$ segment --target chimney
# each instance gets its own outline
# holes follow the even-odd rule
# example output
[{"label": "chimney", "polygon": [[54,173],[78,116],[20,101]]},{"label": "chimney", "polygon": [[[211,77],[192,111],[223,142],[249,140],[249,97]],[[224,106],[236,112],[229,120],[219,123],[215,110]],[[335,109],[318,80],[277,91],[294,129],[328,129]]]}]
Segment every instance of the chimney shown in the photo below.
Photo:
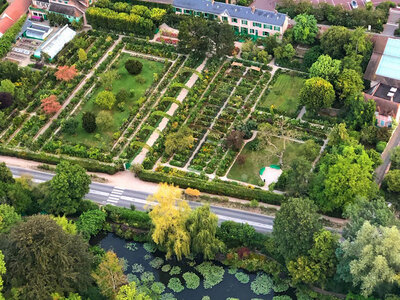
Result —
[{"label": "chimney", "polygon": [[251,10],[253,14],[254,14],[254,13],[256,9],[257,8],[253,5],[252,7],[251,5]]}]

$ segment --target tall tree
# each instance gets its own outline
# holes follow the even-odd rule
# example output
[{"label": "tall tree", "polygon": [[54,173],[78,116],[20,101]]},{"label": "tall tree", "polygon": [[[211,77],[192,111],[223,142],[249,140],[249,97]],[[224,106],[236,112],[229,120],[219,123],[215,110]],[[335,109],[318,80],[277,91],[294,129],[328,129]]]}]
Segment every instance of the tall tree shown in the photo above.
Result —
[{"label": "tall tree", "polygon": [[349,220],[346,225],[343,231],[343,237],[351,241],[355,239],[357,235],[357,233],[361,228],[365,221],[368,221],[371,225],[376,226],[383,226],[388,227],[396,225],[397,221],[395,215],[393,211],[387,204],[384,198],[379,196],[372,199],[368,199],[367,197],[359,197],[355,203],[349,204],[344,213],[344,217]]},{"label": "tall tree", "polygon": [[313,44],[318,32],[317,21],[313,15],[302,14],[295,16],[294,20],[296,23],[294,27],[293,28],[293,33],[295,41],[299,43],[308,44]]},{"label": "tall tree", "polygon": [[349,264],[350,278],[354,286],[359,286],[365,298],[375,292],[382,296],[390,291],[396,283],[400,285],[400,232],[398,228],[394,227],[375,227],[366,221],[358,232],[354,241],[347,240],[343,242],[341,247],[343,252],[343,260]]},{"label": "tall tree", "polygon": [[112,251],[108,251],[103,258],[97,269],[92,273],[92,276],[95,280],[102,294],[109,299],[116,299],[118,293],[121,287],[127,283],[127,279],[123,271],[123,266],[122,262],[118,259],[117,255]]},{"label": "tall tree", "polygon": [[80,236],[67,234],[62,229],[57,223],[48,216],[44,215],[37,215],[26,218],[26,222],[21,222],[12,228],[10,234],[1,236],[0,247],[4,254],[7,270],[6,279],[7,283],[20,290],[21,295],[21,299],[48,299],[54,291],[61,293],[79,291],[84,292],[90,284],[90,269],[92,257],[89,253],[87,244]]},{"label": "tall tree", "polygon": [[106,214],[104,211],[100,210],[90,210],[81,214],[78,220],[77,225],[78,230],[86,239],[90,239],[90,237],[95,235],[99,233],[103,228],[106,218]]},{"label": "tall tree", "polygon": [[182,257],[190,254],[190,235],[186,228],[186,223],[190,213],[190,208],[187,202],[182,199],[182,192],[178,187],[170,186],[164,183],[159,185],[159,187],[156,193],[148,198],[148,202],[156,202],[149,214],[154,226],[152,233],[152,238],[155,243],[165,248],[167,252],[165,257],[169,258],[176,255],[179,261]]},{"label": "tall tree", "polygon": [[216,239],[216,233],[218,225],[218,220],[217,216],[210,211],[210,207],[207,205],[199,207],[192,211],[187,221],[187,226],[189,233],[191,237],[191,248],[194,254],[202,254],[205,259],[213,259],[216,253],[222,250],[224,245],[217,237]]},{"label": "tall tree", "polygon": [[2,276],[6,273],[6,267],[3,253],[0,249],[0,300],[3,300],[4,298],[2,294],[1,293],[3,289],[4,281]]},{"label": "tall tree", "polygon": [[277,212],[274,223],[273,232],[273,237],[279,252],[287,262],[294,260],[303,255],[306,255],[311,248],[314,242],[314,234],[322,228],[320,217],[317,213],[317,209],[314,203],[310,199],[292,198],[281,205],[281,209]]},{"label": "tall tree", "polygon": [[315,63],[313,63],[309,70],[310,76],[311,77],[320,77],[332,83],[336,82],[337,77],[339,76],[341,63],[340,60],[333,59],[328,55],[321,55],[317,60]]},{"label": "tall tree", "polygon": [[355,202],[358,196],[367,196],[370,192],[372,187],[372,183],[373,162],[365,151],[362,146],[355,147],[351,146],[345,146],[341,153],[330,156],[330,158],[321,163],[319,172],[314,183],[314,188],[310,194],[315,199],[319,206],[324,211],[332,211],[336,209],[341,210],[351,203]]},{"label": "tall tree", "polygon": [[44,207],[47,211],[57,215],[62,214],[71,214],[75,213],[83,198],[89,191],[89,185],[91,181],[89,175],[87,175],[85,169],[78,165],[70,163],[66,161],[61,161],[56,168],[56,175],[49,181],[49,192],[43,204]]},{"label": "tall tree", "polygon": [[53,95],[50,96],[41,100],[41,107],[45,114],[50,115],[54,114],[55,113],[60,110],[61,106],[59,102],[57,100],[57,96]]},{"label": "tall tree", "polygon": [[387,184],[388,190],[392,192],[399,193],[400,193],[400,169],[396,169],[398,170],[390,170],[385,177],[385,180]]},{"label": "tall tree", "polygon": [[329,108],[333,104],[335,97],[334,89],[331,83],[322,78],[318,77],[314,77],[307,80],[304,85],[300,91],[300,99],[301,103],[307,107],[308,110],[317,111],[323,108]]},{"label": "tall tree", "polygon": [[321,38],[321,46],[325,54],[327,54],[335,59],[339,59],[345,56],[346,52],[344,47],[349,43],[350,35],[350,30],[342,26],[332,26],[325,32]]},{"label": "tall tree", "polygon": [[102,108],[110,110],[112,109],[116,101],[116,98],[114,94],[110,91],[105,90],[105,91],[100,92],[96,97],[95,103],[98,105]]},{"label": "tall tree", "polygon": [[335,87],[339,97],[339,99],[344,100],[350,96],[353,95],[358,95],[364,88],[363,80],[362,79],[359,73],[358,74],[355,70],[349,69],[343,69],[343,70],[338,77],[337,81],[335,81]]}]

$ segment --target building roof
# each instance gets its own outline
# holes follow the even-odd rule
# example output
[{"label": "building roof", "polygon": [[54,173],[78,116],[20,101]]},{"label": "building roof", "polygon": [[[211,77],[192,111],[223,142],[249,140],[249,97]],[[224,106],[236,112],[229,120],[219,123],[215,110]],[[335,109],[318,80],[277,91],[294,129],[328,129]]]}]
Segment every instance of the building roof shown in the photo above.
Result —
[{"label": "building roof", "polygon": [[74,6],[61,4],[59,3],[55,3],[51,2],[49,7],[49,11],[74,17],[78,17],[82,16],[82,12],[79,10]]},{"label": "building roof", "polygon": [[286,19],[286,14],[279,13],[265,10],[257,9],[253,12],[251,7],[247,7],[230,4],[219,2],[213,2],[206,0],[173,0],[173,6],[176,7],[187,9],[218,15],[225,14],[231,17],[243,19],[247,20],[279,26],[283,26]]},{"label": "building roof", "polygon": [[31,0],[14,0],[6,9],[2,14],[0,17],[0,36],[3,34],[16,22],[26,13],[31,3]]},{"label": "building roof", "polygon": [[364,93],[364,97],[367,101],[371,99],[375,101],[376,105],[376,109],[380,115],[386,116],[390,116],[395,118],[398,114],[400,106],[400,104],[396,102],[389,101],[376,96],[374,96]]},{"label": "building roof", "polygon": [[35,56],[37,57],[41,57],[41,52],[43,52],[49,55],[51,59],[55,57],[62,49],[64,45],[71,41],[75,36],[76,32],[68,27],[66,24],[63,28],[58,31],[50,38],[44,43],[42,44],[40,48],[35,51]]}]

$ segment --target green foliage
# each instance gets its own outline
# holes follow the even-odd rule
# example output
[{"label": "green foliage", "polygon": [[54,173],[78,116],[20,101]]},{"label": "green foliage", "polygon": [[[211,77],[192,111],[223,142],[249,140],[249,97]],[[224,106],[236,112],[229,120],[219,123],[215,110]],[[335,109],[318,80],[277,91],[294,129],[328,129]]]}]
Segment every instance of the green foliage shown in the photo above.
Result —
[{"label": "green foliage", "polygon": [[157,245],[153,243],[144,243],[144,245],[143,246],[146,251],[150,253],[155,253],[157,249]]},{"label": "green foliage", "polygon": [[77,228],[80,233],[85,237],[83,238],[89,239],[93,236],[97,235],[103,228],[106,218],[106,213],[100,210],[91,210],[81,214],[77,222]]},{"label": "green foliage", "polygon": [[91,112],[85,112],[82,116],[82,126],[86,132],[91,133],[92,133],[96,130],[97,126],[96,123],[96,119],[95,115]]},{"label": "green foliage", "polygon": [[110,110],[112,109],[116,101],[116,98],[114,94],[110,91],[105,90],[103,91],[102,91],[96,96],[95,103],[101,107],[102,108]]},{"label": "green foliage", "polygon": [[385,149],[387,145],[387,143],[383,141],[379,141],[376,146],[376,151],[380,153],[384,153],[383,152]]},{"label": "green foliage", "polygon": [[290,296],[286,295],[281,295],[279,296],[274,296],[272,300],[291,300],[292,298]]},{"label": "green foliage", "polygon": [[342,58],[346,55],[345,49],[345,45],[349,44],[350,35],[350,31],[346,28],[342,26],[332,26],[325,32],[321,38],[321,46],[325,54],[327,54],[333,58],[338,59]]},{"label": "green foliage", "polygon": [[57,215],[62,214],[72,214],[76,212],[83,198],[89,191],[89,185],[91,182],[89,175],[86,174],[86,170],[78,165],[72,164],[66,161],[61,161],[56,168],[56,175],[49,181],[49,192],[44,202],[42,203],[44,208],[49,212]]},{"label": "green foliage", "polygon": [[143,65],[139,60],[133,59],[128,59],[125,63],[125,67],[129,74],[136,75],[141,73],[143,66]]},{"label": "green foliage", "polygon": [[155,277],[153,273],[154,272],[146,271],[141,274],[140,279],[142,282],[146,284],[146,283],[150,283],[154,281],[155,279]]},{"label": "green foliage", "polygon": [[220,57],[224,55],[231,55],[234,48],[234,43],[235,37],[233,29],[230,25],[206,20],[202,18],[198,18],[192,17],[193,18],[188,18],[180,22],[179,27],[179,37],[178,50],[184,53],[192,53],[197,56],[203,56],[207,53]]},{"label": "green foliage", "polygon": [[[150,218],[146,212],[143,212],[115,206],[111,205],[107,205],[102,208],[107,213],[107,218],[111,221],[120,224],[126,224],[132,227],[143,229],[150,229],[151,223]],[[149,249],[148,247],[154,244],[149,244],[145,243],[144,246],[145,250]],[[156,249],[152,246],[151,246],[153,250],[155,253]]]},{"label": "green foliage", "polygon": [[333,59],[328,55],[321,55],[317,60],[315,63],[313,63],[309,70],[310,76],[310,78],[314,77],[318,77],[322,78],[331,83],[334,83],[338,77],[339,76],[341,63],[340,60]]},{"label": "green foliage", "polygon": [[170,279],[168,284],[168,288],[172,290],[176,293],[178,293],[184,290],[184,287],[181,282],[179,278],[174,277]]},{"label": "green foliage", "polygon": [[156,269],[160,269],[164,262],[163,258],[157,257],[155,258],[149,262],[149,264],[151,267]]},{"label": "green foliage", "polygon": [[270,293],[273,285],[273,281],[272,280],[267,274],[259,273],[256,278],[251,284],[251,289],[255,294],[260,295],[266,295]]},{"label": "green foliage", "polygon": [[128,243],[125,245],[125,249],[126,248],[131,251],[136,251],[138,248],[137,244],[133,242],[129,242],[131,243]]},{"label": "green foliage", "polygon": [[287,291],[289,288],[289,284],[285,282],[277,282],[279,283],[274,283],[274,285],[272,287],[273,291],[277,293],[281,293]]},{"label": "green foliage", "polygon": [[[72,235],[65,233],[61,227],[53,220],[49,216],[43,215],[36,215],[27,218],[13,227],[8,235],[2,235],[1,242],[7,269],[7,282],[13,282],[13,287],[19,290],[21,299],[50,299],[50,295],[56,290],[60,293],[66,293],[70,291],[83,291],[87,289],[91,283],[90,273],[91,267],[92,257],[88,250],[88,244],[78,235]],[[26,237],[29,237],[29,243],[26,242]]]},{"label": "green foliage", "polygon": [[112,112],[102,110],[102,111],[99,112],[96,118],[96,124],[98,128],[105,131],[112,127],[113,123],[113,117],[111,113]]},{"label": "green foliage", "polygon": [[62,128],[62,132],[72,135],[75,134],[79,125],[79,123],[76,119],[72,118],[69,118],[63,123]]},{"label": "green foliage", "polygon": [[216,233],[218,225],[218,220],[217,216],[210,211],[210,207],[207,205],[196,208],[196,209],[192,211],[187,221],[187,226],[189,233],[191,237],[191,248],[194,254],[202,254],[205,259],[213,259],[216,253],[223,250],[224,246],[222,242],[216,237]]},{"label": "green foliage", "polygon": [[194,268],[203,276],[204,280],[204,288],[207,289],[211,288],[216,285],[220,283],[223,279],[223,278],[225,271],[223,267],[214,265],[210,262],[204,262]]},{"label": "green foliage", "polygon": [[313,44],[318,32],[317,21],[314,16],[305,14],[300,14],[295,17],[294,20],[296,23],[294,27],[293,28],[293,35],[296,42],[306,44]]},{"label": "green foliage", "polygon": [[171,265],[167,264],[165,266],[164,264],[161,268],[162,271],[165,272],[169,272],[171,269]]},{"label": "green foliage", "polygon": [[249,282],[249,275],[245,273],[241,272],[237,272],[235,275],[236,279],[241,283],[246,284]]},{"label": "green foliage", "polygon": [[199,287],[200,283],[200,279],[195,273],[191,272],[187,272],[183,274],[183,279],[184,279],[186,284],[186,288],[195,290],[196,289]]},{"label": "green foliage", "polygon": [[385,177],[385,178],[387,185],[389,191],[396,193],[400,193],[400,169],[396,169],[398,170],[390,170]]},{"label": "green foliage", "polygon": [[21,216],[17,213],[15,211],[14,207],[11,206],[6,204],[1,204],[0,207],[0,233],[8,233],[12,227],[16,224],[21,221]]},{"label": "green foliage", "polygon": [[12,82],[11,80],[7,79],[3,80],[1,80],[0,85],[0,92],[4,92],[9,93],[13,96],[15,95],[15,86]]},{"label": "green foliage", "polygon": [[390,159],[392,164],[392,168],[395,168],[400,169],[400,146],[396,146],[391,150]]},{"label": "green foliage", "polygon": [[324,211],[331,211],[335,209],[342,209],[355,201],[357,196],[367,196],[371,190],[372,182],[373,162],[363,148],[360,146],[355,147],[351,146],[346,146],[342,148],[341,153],[329,155],[325,157],[320,166],[320,170],[313,183],[313,189],[311,193],[312,198],[315,199],[319,206]]},{"label": "green foliage", "polygon": [[371,199],[364,197],[359,197],[354,203],[349,205],[345,210],[343,214],[345,218],[349,220],[346,225],[343,231],[343,237],[351,241],[355,239],[359,230],[360,230],[366,220],[372,225],[375,226],[386,226],[384,227],[392,226],[396,224],[396,218],[394,213],[392,209],[388,207],[387,203],[383,197],[378,197]]},{"label": "green foliage", "polygon": [[193,132],[192,130],[185,126],[186,127],[181,127],[177,132],[171,133],[166,136],[165,145],[165,150],[168,155],[171,155],[176,152],[179,153],[189,149],[193,146],[194,141]]},{"label": "green foliage", "polygon": [[274,223],[273,232],[274,241],[276,245],[278,252],[284,257],[287,262],[293,260],[302,255],[306,255],[309,249],[311,249],[314,241],[314,234],[319,231],[322,227],[319,216],[316,211],[316,207],[310,199],[293,198],[282,204],[281,209],[277,212]]},{"label": "green foliage", "polygon": [[253,248],[262,248],[265,238],[262,234],[256,232],[256,230],[251,225],[233,222],[234,221],[225,221],[221,223],[221,226],[217,230],[217,237],[225,243],[228,248],[234,248],[242,246]]},{"label": "green foliage", "polygon": [[314,62],[316,62],[318,58],[322,55],[322,50],[320,46],[319,45],[311,48],[304,54],[303,63],[306,66],[304,67],[310,68]]},{"label": "green foliage", "polygon": [[0,164],[0,182],[7,183],[14,183],[15,181],[13,177],[12,173],[9,168],[8,168],[4,162],[3,162],[1,163]]},{"label": "green foliage", "polygon": [[288,60],[290,61],[294,56],[296,52],[292,45],[291,44],[287,44],[285,45],[279,46],[274,49],[274,55],[277,60]]},{"label": "green foliage", "polygon": [[317,111],[323,108],[329,108],[333,104],[335,97],[334,89],[331,83],[322,78],[318,77],[314,77],[307,80],[304,85],[300,92],[300,100],[302,104],[306,106],[306,108],[313,111]]},{"label": "green foliage", "polygon": [[153,282],[151,286],[151,290],[158,295],[160,295],[164,292],[166,287],[165,286],[163,283],[159,282]]},{"label": "green foliage", "polygon": [[343,69],[338,77],[337,81],[335,83],[335,87],[340,99],[344,100],[353,95],[358,95],[364,88],[364,86],[362,78],[360,74],[354,70],[344,68],[346,69]]},{"label": "green foliage", "polygon": [[74,235],[77,234],[77,227],[75,223],[71,220],[69,220],[64,216],[60,216],[56,217],[52,216],[50,217],[62,228],[64,232]]}]

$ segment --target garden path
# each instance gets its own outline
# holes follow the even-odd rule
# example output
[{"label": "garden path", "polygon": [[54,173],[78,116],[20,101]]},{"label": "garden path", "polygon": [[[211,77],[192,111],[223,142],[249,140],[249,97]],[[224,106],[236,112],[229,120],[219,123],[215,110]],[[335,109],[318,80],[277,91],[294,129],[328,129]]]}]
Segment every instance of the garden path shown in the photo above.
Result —
[{"label": "garden path", "polygon": [[[149,139],[145,142],[148,146],[152,147],[160,135],[160,132],[162,132],[168,124],[169,120],[168,118],[164,117],[160,123],[157,128],[158,130],[153,132]],[[141,151],[134,159],[133,163],[142,164],[149,150],[143,147]],[[193,87],[199,77],[197,74],[193,73],[187,83],[185,84],[189,89]],[[187,88],[183,88],[176,99],[181,102],[185,99],[189,91]],[[178,109],[179,105],[173,102],[170,108],[167,113],[168,115],[173,116],[176,110]],[[196,68],[196,71],[202,72],[207,62],[207,57],[201,65]]]},{"label": "garden path", "polygon": [[[161,92],[158,98],[151,107],[151,110],[144,116],[143,117],[141,121],[136,127],[136,128],[132,134],[130,135],[125,144],[121,149],[117,156],[115,157],[118,157],[130,143],[134,138],[150,115],[153,109],[157,106],[159,102],[163,97],[168,88],[168,84]],[[176,77],[177,76],[184,65],[188,58],[188,55],[182,64],[178,69],[175,74],[171,79],[170,82],[172,82]],[[129,125],[127,127],[124,133],[122,134],[121,135],[120,140],[124,135],[124,134],[131,126],[135,120],[134,118]],[[175,62],[169,69],[163,77],[164,78],[170,72],[171,68],[175,65],[176,61]],[[117,141],[114,146],[115,147],[118,143],[118,139]],[[158,89],[154,89],[155,92]],[[161,79],[159,83],[160,85],[161,81]],[[138,112],[141,113],[141,111]]]},{"label": "garden path", "polygon": [[[163,81],[173,67],[177,61],[177,59],[173,61],[171,61],[172,63],[168,70],[159,81],[158,83],[153,90],[148,98],[152,97],[152,95],[156,92]],[[128,129],[131,128],[132,124],[137,120],[136,117],[131,120],[131,121],[125,129],[121,134],[119,138],[119,139],[116,140],[111,150],[115,150],[113,149],[118,145],[121,140],[125,135]],[[137,128],[137,129],[131,136],[128,140],[128,143],[126,144],[129,144],[129,142],[133,137],[136,133],[139,128],[141,127],[142,123],[142,121]],[[162,90],[160,98],[165,93],[167,88],[166,88],[163,90]],[[125,52],[128,53],[132,53],[132,51],[128,51],[130,52]],[[141,109],[138,113],[140,114],[141,113]],[[123,53],[124,51],[126,49],[123,49]],[[145,120],[145,118],[142,119]],[[124,148],[125,147],[121,148],[124,149]]]},{"label": "garden path", "polygon": [[163,58],[161,57],[148,54],[139,53],[129,50],[123,49],[122,52],[125,53],[129,54],[133,56],[144,57],[142,58],[152,59],[163,62],[167,61],[172,62],[176,61],[167,58]]},{"label": "garden path", "polygon": [[216,116],[215,116],[213,121],[202,138],[194,151],[184,167],[184,170],[188,168],[191,162],[200,149],[203,144],[206,140],[208,136],[208,135],[214,126],[218,119],[221,114],[224,110],[233,94],[235,93],[237,86],[239,86],[242,80],[246,74],[248,70],[248,66],[246,68],[240,79],[236,82],[236,86],[232,90],[229,96],[226,100]]},{"label": "garden path", "polygon": [[103,56],[92,69],[89,73],[85,75],[84,79],[81,82],[74,90],[68,98],[64,102],[60,110],[50,118],[46,125],[42,127],[40,131],[36,134],[32,141],[34,141],[47,130],[54,120],[58,118],[58,117],[61,113],[74,97],[78,91],[82,88],[89,78],[91,78],[97,69],[101,64],[108,56],[109,52],[112,52],[118,43],[122,40],[122,36],[119,36],[119,37]]},{"label": "garden path", "polygon": [[302,120],[302,118],[306,112],[306,110],[305,106],[303,106],[296,119],[298,120]]}]

